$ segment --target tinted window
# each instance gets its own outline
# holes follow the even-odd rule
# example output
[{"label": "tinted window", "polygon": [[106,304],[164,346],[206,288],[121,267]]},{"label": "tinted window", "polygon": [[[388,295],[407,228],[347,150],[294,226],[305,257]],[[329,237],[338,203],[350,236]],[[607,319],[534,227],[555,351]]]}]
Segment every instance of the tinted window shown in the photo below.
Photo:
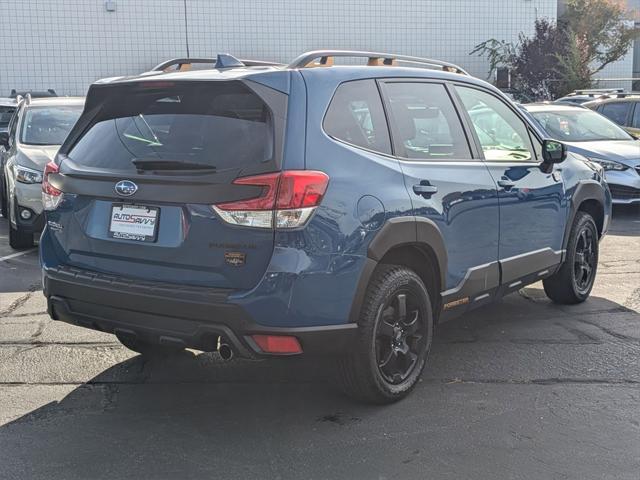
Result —
[{"label": "tinted window", "polygon": [[374,80],[363,80],[344,83],[338,87],[332,100],[324,120],[323,125],[325,132],[332,137],[360,147],[384,153],[391,154],[391,149],[387,126],[378,90]]},{"label": "tinted window", "polygon": [[82,112],[82,106],[54,106],[50,107],[31,107],[26,109],[21,125],[20,142],[29,145],[61,145],[76,122]]},{"label": "tinted window", "polygon": [[629,136],[622,128],[603,116],[593,111],[584,109],[586,110],[579,110],[537,111],[531,113],[548,135],[557,140],[574,142],[585,141],[614,140],[630,140]]},{"label": "tinted window", "polygon": [[631,126],[634,128],[640,129],[640,102],[636,102],[635,105],[635,110]]},{"label": "tinted window", "polygon": [[186,85],[177,84],[166,87],[127,86],[124,91],[115,89],[107,94],[101,105],[101,110],[90,127],[70,150],[68,156],[76,163],[81,165],[122,170],[135,169],[132,160],[137,159],[161,160],[195,163],[214,167],[219,170],[241,167],[272,160],[274,155],[274,131],[270,109],[258,95],[240,82],[194,83]]},{"label": "tinted window", "polygon": [[0,128],[6,128],[8,125],[14,113],[16,108],[12,106],[0,106]]},{"label": "tinted window", "polygon": [[614,122],[620,125],[625,125],[626,123],[628,113],[630,108],[632,104],[629,102],[605,103],[602,108],[601,113],[610,119]]},{"label": "tinted window", "polygon": [[436,160],[445,158],[466,159],[471,158],[469,147],[461,124],[451,100],[444,86],[440,84],[418,83],[389,83],[385,85],[395,129],[404,152],[397,152],[402,156],[413,159],[429,159]]},{"label": "tinted window", "polygon": [[528,127],[502,100],[488,93],[476,89],[464,87],[456,87],[464,105],[470,116],[484,153],[485,159],[489,161],[532,161],[535,157],[529,136]]}]

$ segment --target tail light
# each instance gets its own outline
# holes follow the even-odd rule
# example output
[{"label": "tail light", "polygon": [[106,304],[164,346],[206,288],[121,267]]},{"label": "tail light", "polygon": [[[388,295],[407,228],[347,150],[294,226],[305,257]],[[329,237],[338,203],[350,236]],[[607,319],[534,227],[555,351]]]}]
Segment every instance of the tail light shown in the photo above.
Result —
[{"label": "tail light", "polygon": [[56,209],[63,198],[63,192],[49,183],[49,175],[53,173],[58,173],[59,169],[58,165],[53,162],[49,162],[45,167],[43,175],[42,188],[42,194],[43,208],[48,211]]},{"label": "tail light", "polygon": [[328,185],[329,178],[325,173],[317,171],[285,171],[278,173],[272,173],[236,179],[233,183],[237,185],[247,185],[263,187],[261,193],[256,197],[235,202],[227,202],[212,206],[223,220],[231,224],[251,227],[289,229],[304,226],[322,200]]}]

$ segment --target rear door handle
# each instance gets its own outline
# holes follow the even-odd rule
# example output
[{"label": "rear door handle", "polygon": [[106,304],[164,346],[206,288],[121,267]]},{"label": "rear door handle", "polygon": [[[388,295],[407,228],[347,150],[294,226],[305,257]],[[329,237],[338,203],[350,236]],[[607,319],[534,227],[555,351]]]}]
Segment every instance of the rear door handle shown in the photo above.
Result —
[{"label": "rear door handle", "polygon": [[417,184],[413,186],[413,190],[416,194],[424,196],[425,198],[437,193],[438,189],[437,186],[431,185],[426,182],[424,182],[428,184]]},{"label": "rear door handle", "polygon": [[506,190],[509,190],[515,186],[515,182],[511,180],[507,179],[502,179],[497,181],[498,185]]}]

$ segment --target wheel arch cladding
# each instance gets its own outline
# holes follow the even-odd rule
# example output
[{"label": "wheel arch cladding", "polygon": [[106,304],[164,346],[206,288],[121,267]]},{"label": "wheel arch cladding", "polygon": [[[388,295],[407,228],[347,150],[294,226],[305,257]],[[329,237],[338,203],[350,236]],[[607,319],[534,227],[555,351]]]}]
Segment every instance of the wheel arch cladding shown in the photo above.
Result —
[{"label": "wheel arch cladding", "polygon": [[571,202],[570,214],[565,231],[565,235],[563,248],[566,248],[571,227],[578,211],[582,211],[591,215],[595,222],[598,230],[598,234],[602,235],[604,226],[605,210],[605,195],[602,184],[595,182],[580,182],[577,187]]},{"label": "wheel arch cladding", "polygon": [[400,264],[413,269],[426,285],[430,295],[434,312],[439,308],[440,298],[440,293],[445,283],[447,267],[447,255],[442,235],[436,225],[431,220],[409,216],[393,218],[387,221],[370,243],[367,252],[368,261],[359,279],[350,315],[350,322],[356,322],[360,313],[360,308],[373,272],[378,264]]}]

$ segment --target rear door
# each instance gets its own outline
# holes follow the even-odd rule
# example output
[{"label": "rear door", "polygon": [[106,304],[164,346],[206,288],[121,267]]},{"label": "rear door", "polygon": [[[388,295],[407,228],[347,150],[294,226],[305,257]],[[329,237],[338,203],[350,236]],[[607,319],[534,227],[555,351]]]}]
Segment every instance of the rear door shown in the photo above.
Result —
[{"label": "rear door", "polygon": [[567,216],[567,204],[562,177],[562,165],[555,165],[549,170],[541,168],[541,144],[532,134],[527,124],[517,115],[513,106],[492,93],[475,87],[458,85],[456,90],[473,126],[477,141],[482,148],[486,164],[498,186],[498,194],[500,205],[500,240],[499,255],[502,272],[502,282],[514,288],[518,286],[519,278],[559,263],[562,255],[562,244]]},{"label": "rear door", "polygon": [[214,205],[227,204],[261,196],[269,186],[234,184],[234,179],[278,171],[281,167],[284,121],[287,102],[285,94],[249,81],[185,82],[148,81],[136,83],[92,87],[83,116],[58,155],[60,174],[53,177],[52,183],[64,192],[64,200],[57,209],[48,214],[48,227],[61,263],[108,274],[155,281],[226,288],[249,288],[256,284],[264,273],[272,255],[274,240],[272,222],[259,225],[231,224],[215,211]]},{"label": "rear door", "polygon": [[416,216],[434,222],[442,233],[448,257],[448,268],[443,302],[446,310],[455,306],[477,303],[489,299],[498,284],[498,257],[499,211],[495,184],[488,170],[469,141],[447,86],[442,83],[422,81],[391,80],[381,82],[392,131],[394,152],[398,156]]}]

